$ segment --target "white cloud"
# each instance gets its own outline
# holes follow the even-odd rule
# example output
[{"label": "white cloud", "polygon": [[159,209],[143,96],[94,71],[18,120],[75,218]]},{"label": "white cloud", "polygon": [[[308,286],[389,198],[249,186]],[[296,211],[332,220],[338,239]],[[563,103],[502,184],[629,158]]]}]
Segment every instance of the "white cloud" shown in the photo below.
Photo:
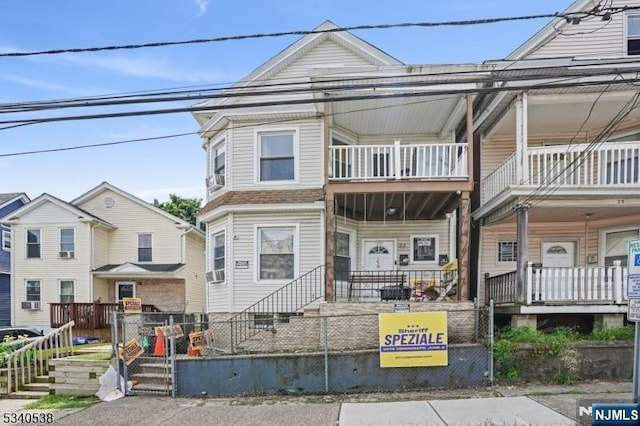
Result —
[{"label": "white cloud", "polygon": [[124,75],[145,78],[157,78],[174,81],[195,83],[200,82],[212,82],[219,81],[223,76],[218,73],[193,69],[186,64],[182,67],[177,68],[172,63],[156,58],[146,57],[140,56],[136,57],[132,57],[96,55],[86,54],[88,55],[61,55],[58,59],[71,64],[87,67],[97,67]]},{"label": "white cloud", "polygon": [[85,89],[81,89],[76,86],[71,86],[52,83],[38,79],[34,79],[13,75],[0,75],[0,79],[33,88],[62,92],[75,95],[85,95],[89,92]]},{"label": "white cloud", "polygon": [[208,8],[210,1],[208,0],[195,0],[199,10],[199,12],[196,17],[199,17],[205,14]]}]

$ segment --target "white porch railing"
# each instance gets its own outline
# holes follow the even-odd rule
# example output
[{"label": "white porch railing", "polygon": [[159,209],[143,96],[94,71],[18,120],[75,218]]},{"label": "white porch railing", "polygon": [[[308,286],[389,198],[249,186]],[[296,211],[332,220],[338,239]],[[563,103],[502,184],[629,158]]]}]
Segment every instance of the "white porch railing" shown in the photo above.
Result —
[{"label": "white porch railing", "polygon": [[329,147],[330,163],[329,178],[334,181],[392,179],[398,180],[419,179],[464,179],[468,178],[467,163],[467,145],[450,143],[401,145],[398,140],[392,145],[345,145]]},{"label": "white porch railing", "polygon": [[[548,184],[563,187],[626,185],[640,183],[639,173],[640,141],[628,142],[604,143],[594,147],[587,144],[533,147],[528,149],[527,156],[528,178],[524,179],[525,185],[539,186]],[[516,175],[515,156],[512,155],[495,170],[482,180],[481,196],[483,205],[511,185],[515,185],[519,181]]]},{"label": "white porch railing", "polygon": [[60,358],[73,354],[73,335],[72,330],[75,323],[72,321],[63,326],[50,332],[44,336],[37,339],[6,355],[2,363],[3,367],[6,366],[7,376],[7,389],[0,389],[0,393],[11,393],[19,390],[25,385],[33,382],[37,376],[48,374],[48,360],[52,358]]},{"label": "white porch railing", "polygon": [[603,267],[578,267],[570,268],[534,267],[530,265],[527,268],[527,279],[526,304],[529,305],[533,302],[604,302],[620,304],[627,300],[627,268],[619,266]]}]

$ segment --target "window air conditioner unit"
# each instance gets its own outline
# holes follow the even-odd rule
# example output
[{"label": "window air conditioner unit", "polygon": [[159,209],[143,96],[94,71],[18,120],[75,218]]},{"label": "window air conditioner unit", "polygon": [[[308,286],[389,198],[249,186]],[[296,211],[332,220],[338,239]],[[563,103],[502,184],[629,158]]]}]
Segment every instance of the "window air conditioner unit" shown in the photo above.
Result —
[{"label": "window air conditioner unit", "polygon": [[216,283],[224,281],[225,278],[223,269],[218,269],[220,270],[208,271],[206,273],[206,281],[209,283]]},{"label": "window air conditioner unit", "polygon": [[213,191],[222,187],[225,186],[225,176],[221,174],[210,175],[206,180],[206,185],[209,190]]},{"label": "window air conditioner unit", "polygon": [[41,308],[41,302],[39,301],[25,301],[21,302],[21,308],[24,310],[40,310]]},{"label": "window air conditioner unit", "polygon": [[59,253],[59,257],[62,258],[74,258],[74,251],[60,251]]},{"label": "window air conditioner unit", "polygon": [[206,281],[210,283],[213,282],[214,282],[214,272],[212,271],[207,271],[206,274]]}]

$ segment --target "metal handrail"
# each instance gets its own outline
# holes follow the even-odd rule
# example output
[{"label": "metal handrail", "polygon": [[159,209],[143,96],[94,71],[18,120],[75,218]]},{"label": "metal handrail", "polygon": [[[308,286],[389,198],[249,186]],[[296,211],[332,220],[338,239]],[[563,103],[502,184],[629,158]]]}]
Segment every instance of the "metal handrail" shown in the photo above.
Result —
[{"label": "metal handrail", "polygon": [[232,316],[228,321],[231,327],[231,339],[232,349],[247,339],[265,330],[273,330],[275,320],[287,321],[288,316],[295,315],[304,307],[324,297],[325,265],[320,265],[258,301],[244,310]]}]

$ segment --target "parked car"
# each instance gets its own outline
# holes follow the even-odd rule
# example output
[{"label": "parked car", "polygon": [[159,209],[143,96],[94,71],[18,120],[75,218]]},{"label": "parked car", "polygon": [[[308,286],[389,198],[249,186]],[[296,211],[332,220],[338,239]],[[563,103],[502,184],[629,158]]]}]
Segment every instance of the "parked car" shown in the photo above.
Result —
[{"label": "parked car", "polygon": [[23,336],[29,339],[39,337],[43,335],[43,331],[38,329],[38,328],[26,326],[24,327],[0,327],[0,342],[3,342],[8,339],[11,340],[17,340],[18,338]]}]

